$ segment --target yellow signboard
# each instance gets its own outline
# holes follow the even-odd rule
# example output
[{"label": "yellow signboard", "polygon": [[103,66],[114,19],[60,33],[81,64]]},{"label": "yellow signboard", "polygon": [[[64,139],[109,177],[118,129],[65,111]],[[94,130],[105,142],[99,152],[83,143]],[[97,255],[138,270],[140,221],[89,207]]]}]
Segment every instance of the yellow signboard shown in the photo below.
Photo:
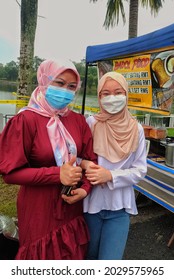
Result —
[{"label": "yellow signboard", "polygon": [[158,113],[163,114],[169,114],[171,110],[172,105],[174,96],[174,49],[168,48],[170,49],[160,49],[152,52],[132,55],[133,56],[113,58],[112,60],[98,62],[99,78],[105,73],[109,71],[115,71],[121,73],[125,77],[127,81],[129,86],[128,97],[128,103],[129,107],[138,110],[138,106],[141,111],[143,107],[146,112],[149,108],[149,111]]},{"label": "yellow signboard", "polygon": [[128,58],[113,60],[113,70],[123,74],[127,81],[129,86],[129,93],[128,104],[131,105],[149,107],[153,106],[152,105],[152,87],[150,69],[150,55],[143,55],[141,56],[136,56]]}]

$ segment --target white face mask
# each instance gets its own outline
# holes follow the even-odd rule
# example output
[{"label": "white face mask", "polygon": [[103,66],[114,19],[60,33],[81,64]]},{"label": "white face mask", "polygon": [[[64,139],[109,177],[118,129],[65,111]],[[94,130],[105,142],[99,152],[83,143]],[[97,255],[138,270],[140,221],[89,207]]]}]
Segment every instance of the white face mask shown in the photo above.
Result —
[{"label": "white face mask", "polygon": [[121,111],[126,105],[126,96],[124,95],[111,95],[103,97],[100,101],[102,106],[104,110],[111,114],[115,114]]}]

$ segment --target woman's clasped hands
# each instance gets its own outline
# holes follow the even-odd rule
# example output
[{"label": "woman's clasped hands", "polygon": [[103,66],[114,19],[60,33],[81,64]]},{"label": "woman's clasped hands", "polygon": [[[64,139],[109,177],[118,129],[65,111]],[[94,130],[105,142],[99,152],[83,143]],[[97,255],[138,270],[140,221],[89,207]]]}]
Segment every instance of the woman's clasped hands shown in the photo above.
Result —
[{"label": "woman's clasped hands", "polygon": [[74,164],[76,161],[76,156],[73,156],[69,162],[67,162],[60,167],[60,180],[63,186],[71,186],[72,188],[71,192],[70,190],[70,195],[62,194],[62,199],[66,202],[70,204],[72,204],[86,197],[87,193],[83,188],[78,188],[76,187],[82,178],[82,168],[79,166],[75,166]]},{"label": "woman's clasped hands", "polygon": [[101,166],[89,161],[87,161],[86,166],[86,170],[85,174],[87,178],[90,182],[93,185],[102,184],[112,180],[112,176],[110,171]]}]

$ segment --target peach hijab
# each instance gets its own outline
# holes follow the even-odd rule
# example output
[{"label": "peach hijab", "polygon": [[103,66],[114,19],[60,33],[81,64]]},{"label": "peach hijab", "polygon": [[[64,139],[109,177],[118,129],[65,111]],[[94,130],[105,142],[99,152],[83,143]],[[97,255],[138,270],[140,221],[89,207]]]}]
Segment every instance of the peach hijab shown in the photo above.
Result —
[{"label": "peach hijab", "polygon": [[128,157],[130,153],[135,152],[138,146],[139,135],[138,132],[138,123],[131,115],[128,110],[127,105],[119,112],[115,114],[111,114],[107,112],[103,109],[101,104],[99,95],[107,79],[113,79],[119,83],[126,92],[127,99],[128,97],[128,85],[124,76],[119,73],[112,71],[114,72],[109,72],[103,75],[98,84],[98,100],[100,109],[100,113],[94,116],[96,120],[92,128],[93,133],[94,145],[94,152],[99,155],[114,163],[122,160]]}]

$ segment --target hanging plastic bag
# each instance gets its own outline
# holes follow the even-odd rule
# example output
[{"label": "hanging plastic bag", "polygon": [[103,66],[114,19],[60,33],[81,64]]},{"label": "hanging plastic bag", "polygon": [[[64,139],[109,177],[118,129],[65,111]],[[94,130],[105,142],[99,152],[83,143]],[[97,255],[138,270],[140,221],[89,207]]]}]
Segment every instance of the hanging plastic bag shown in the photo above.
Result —
[{"label": "hanging plastic bag", "polygon": [[16,240],[20,239],[18,237],[18,228],[13,220],[13,219],[8,216],[2,215],[0,215],[0,235],[1,233],[7,238]]}]

